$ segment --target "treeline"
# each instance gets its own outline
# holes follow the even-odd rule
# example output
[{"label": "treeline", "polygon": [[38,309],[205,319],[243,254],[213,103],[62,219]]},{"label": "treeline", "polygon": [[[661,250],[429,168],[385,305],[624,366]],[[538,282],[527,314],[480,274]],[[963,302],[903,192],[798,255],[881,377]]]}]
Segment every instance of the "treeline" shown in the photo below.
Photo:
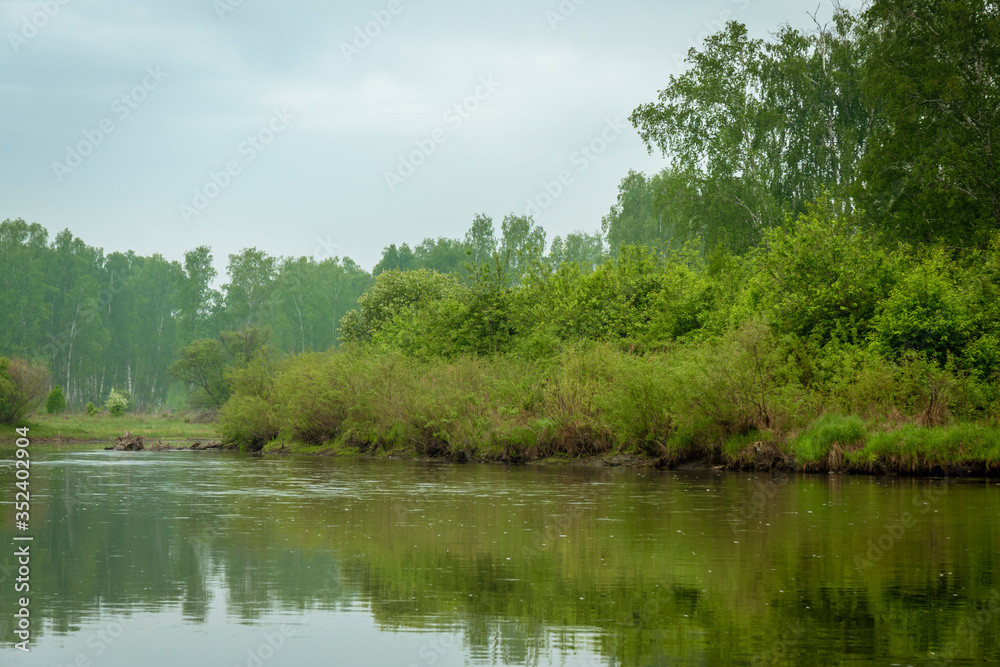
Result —
[{"label": "treeline", "polygon": [[100,406],[113,388],[126,392],[137,410],[187,401],[194,407],[218,408],[229,394],[226,370],[239,366],[265,345],[285,354],[329,350],[339,341],[341,321],[381,272],[421,268],[449,274],[463,282],[496,253],[508,258],[512,270],[542,261],[555,265],[567,259],[594,266],[606,256],[600,235],[576,234],[555,238],[546,256],[546,233],[528,217],[506,216],[497,239],[492,219],[479,214],[463,239],[427,239],[412,249],[406,244],[388,246],[371,274],[348,258],[281,258],[251,247],[230,256],[222,290],[212,288],[217,276],[210,249],[203,246],[185,253],[184,262],[170,261],[157,254],[146,258],[131,252],[106,254],[64,230],[50,241],[47,229],[20,219],[0,222],[0,310],[8,315],[0,324],[0,355],[50,370],[50,385],[61,385],[71,406],[78,408],[91,401]]},{"label": "treeline", "polygon": [[271,328],[273,342],[288,352],[329,349],[338,338],[339,321],[370,284],[371,276],[349,259],[275,258],[253,248],[230,256],[226,282],[219,291],[212,287],[216,277],[210,250],[203,246],[186,253],[183,262],[170,261],[157,254],[145,258],[132,252],[106,254],[64,230],[51,241],[45,228],[19,219],[0,222],[0,313],[0,354],[49,369],[51,384],[61,386],[71,406],[80,407],[89,401],[101,405],[114,387],[128,393],[136,409],[165,404],[174,385],[178,402],[183,401],[183,389],[167,373],[182,348],[193,341],[252,326]]},{"label": "treeline", "polygon": [[671,79],[656,102],[636,108],[631,119],[651,150],[663,150],[671,165],[653,178],[630,172],[602,226],[608,253],[559,262],[540,257],[538,243],[494,244],[484,224],[477,259],[463,277],[431,270],[417,259],[442,251],[441,244],[387,252],[383,271],[342,322],[342,351],[280,360],[264,354],[233,377],[235,393],[223,409],[221,427],[231,440],[256,449],[270,441],[324,444],[344,450],[408,450],[419,454],[513,460],[552,455],[629,451],[673,461],[704,454],[738,467],[794,460],[805,466],[871,470],[879,466],[929,470],[962,462],[988,469],[1000,464],[995,426],[1000,418],[1000,124],[1000,16],[996,2],[878,0],[860,16],[838,9],[831,24],[806,33],[785,27],[771,41],[751,40],[742,24],[732,23],[688,55],[689,71]]}]

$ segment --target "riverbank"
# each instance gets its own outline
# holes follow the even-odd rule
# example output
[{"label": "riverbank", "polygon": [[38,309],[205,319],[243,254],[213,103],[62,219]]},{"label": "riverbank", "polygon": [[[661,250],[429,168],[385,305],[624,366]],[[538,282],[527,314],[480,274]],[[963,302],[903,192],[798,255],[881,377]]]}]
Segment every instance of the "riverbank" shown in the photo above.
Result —
[{"label": "riverbank", "polygon": [[631,457],[645,465],[673,468],[696,461],[733,470],[783,469],[822,472],[933,474],[961,471],[990,474],[1000,466],[1000,397],[995,383],[914,355],[890,361],[854,348],[826,352],[821,360],[796,341],[777,337],[768,327],[752,322],[714,340],[690,342],[641,355],[611,343],[583,343],[539,359],[515,354],[419,358],[352,345],[326,353],[300,355],[273,362],[260,359],[234,375],[234,395],[220,412],[219,438],[248,451],[321,453],[515,464],[539,461],[609,460],[617,456]]},{"label": "riverbank", "polygon": [[[791,441],[777,442],[759,434],[734,439],[717,448],[692,447],[668,457],[656,457],[628,451],[608,452],[601,455],[570,456],[566,455],[531,456],[529,452],[519,451],[509,444],[498,453],[494,450],[440,450],[430,457],[413,447],[382,448],[371,444],[349,444],[342,438],[321,445],[277,438],[262,448],[262,454],[333,456],[400,459],[443,460],[459,463],[538,464],[679,469],[721,469],[733,471],[766,471],[771,470],[818,473],[989,476],[1000,476],[1000,428],[975,424],[955,424],[939,427],[903,426],[894,430],[874,433],[860,432],[856,439],[848,440],[836,426],[845,426],[834,419],[825,419],[816,427]],[[844,420],[850,428],[858,426],[853,420]]]},{"label": "riverbank", "polygon": [[[755,432],[708,447],[693,444],[664,455],[652,455],[632,447],[576,455],[539,448],[537,439],[545,434],[537,431],[534,446],[525,446],[525,439],[486,446],[453,448],[441,444],[433,450],[400,443],[388,446],[341,437],[325,442],[312,444],[279,435],[259,450],[266,455],[302,455],[449,461],[455,463],[527,464],[679,469],[720,469],[736,471],[759,471],[774,470],[818,473],[997,476],[1000,472],[1000,428],[988,425],[963,423],[934,427],[924,427],[906,424],[889,431],[870,432],[860,419],[826,416],[792,438],[779,439],[775,434]],[[153,444],[160,440],[209,443],[220,438],[215,422],[196,423],[183,416],[126,415],[121,417],[76,415],[55,416],[43,415],[28,424],[33,443],[107,442],[129,431]],[[8,441],[16,437],[12,427],[3,427],[0,437]],[[189,449],[189,445],[170,443],[164,449]],[[574,448],[585,450],[582,442]]]},{"label": "riverbank", "polygon": [[[107,414],[91,415],[73,413],[65,415],[34,415],[30,421],[18,425],[28,427],[30,440],[35,443],[106,442],[129,431],[141,435],[148,441],[163,439],[176,440],[197,440],[206,441],[219,438],[215,422],[197,422],[193,416],[179,415],[127,414],[115,418]],[[13,425],[0,425],[0,440],[12,443],[18,436]]]}]

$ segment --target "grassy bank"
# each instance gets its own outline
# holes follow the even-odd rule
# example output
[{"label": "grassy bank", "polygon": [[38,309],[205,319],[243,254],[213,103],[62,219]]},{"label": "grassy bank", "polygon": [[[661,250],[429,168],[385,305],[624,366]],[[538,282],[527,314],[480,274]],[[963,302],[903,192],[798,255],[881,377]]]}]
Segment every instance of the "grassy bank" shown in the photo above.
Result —
[{"label": "grassy bank", "polygon": [[[218,437],[215,423],[196,423],[186,416],[163,416],[148,414],[126,414],[118,418],[103,414],[91,416],[84,414],[36,415],[29,421],[19,425],[30,427],[29,436],[32,442],[106,441],[115,436],[120,436],[127,430],[150,440],[162,439],[209,440]],[[12,425],[0,425],[0,437],[5,441],[12,441],[18,437]]]},{"label": "grassy bank", "polygon": [[277,363],[257,362],[236,376],[236,394],[221,413],[219,431],[225,440],[251,450],[431,458],[508,463],[614,457],[668,467],[697,460],[731,469],[757,470],[778,467],[817,471],[936,473],[958,470],[992,473],[1000,466],[1000,437],[993,386],[916,359],[894,363],[845,351],[832,380],[803,378],[806,361],[766,327],[749,324],[715,342],[693,343],[641,356],[601,343],[583,344],[541,361],[509,355],[422,360],[397,354],[350,347],[331,353],[303,355]]}]

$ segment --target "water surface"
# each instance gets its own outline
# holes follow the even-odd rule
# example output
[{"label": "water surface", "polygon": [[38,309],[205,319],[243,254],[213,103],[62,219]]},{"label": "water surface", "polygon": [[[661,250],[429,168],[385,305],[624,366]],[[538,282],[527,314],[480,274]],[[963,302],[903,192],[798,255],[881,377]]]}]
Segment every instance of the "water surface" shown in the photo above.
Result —
[{"label": "water surface", "polygon": [[[0,557],[0,665],[176,666],[443,665],[967,665],[1000,662],[1000,485],[994,481],[778,475],[569,467],[512,467],[322,458],[262,458],[215,452],[120,453],[32,448],[31,654],[12,650],[13,545]],[[13,469],[9,452],[3,452],[0,482],[5,508],[0,543],[14,545]]]}]

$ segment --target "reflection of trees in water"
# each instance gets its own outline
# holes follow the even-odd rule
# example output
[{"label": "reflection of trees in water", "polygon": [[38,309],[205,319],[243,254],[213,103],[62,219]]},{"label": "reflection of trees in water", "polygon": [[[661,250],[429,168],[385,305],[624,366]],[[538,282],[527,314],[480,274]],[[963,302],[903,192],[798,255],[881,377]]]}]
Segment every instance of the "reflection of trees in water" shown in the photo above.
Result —
[{"label": "reflection of trees in water", "polygon": [[[976,510],[990,506],[990,488],[956,484],[877,562],[861,574],[853,564],[886,522],[912,509],[924,486],[916,480],[890,485],[840,479],[800,480],[781,485],[737,532],[726,518],[759,490],[755,481],[727,475],[667,491],[662,478],[624,480],[588,491],[588,474],[575,471],[559,481],[530,470],[522,476],[462,468],[386,470],[378,493],[311,496],[300,477],[289,475],[256,486],[243,475],[248,466],[236,458],[210,471],[103,459],[100,464],[56,461],[33,472],[32,612],[51,631],[66,633],[110,613],[179,609],[190,623],[205,623],[214,597],[223,602],[229,615],[250,622],[272,613],[368,607],[383,631],[426,631],[425,655],[462,652],[478,664],[542,665],[556,655],[593,654],[603,663],[642,665],[747,663],[760,656],[833,665],[882,654],[926,656],[937,647],[951,647],[956,659],[982,659],[1000,654],[997,634],[981,633],[974,642],[961,641],[960,627],[999,588],[994,546],[1000,541],[997,516]],[[10,614],[11,596],[0,596],[0,619]],[[507,496],[482,492],[492,477]],[[2,468],[0,484],[10,486],[12,469]],[[461,479],[481,476],[480,487]],[[365,476],[378,471],[366,462]],[[889,517],[867,523],[860,517]]]}]

